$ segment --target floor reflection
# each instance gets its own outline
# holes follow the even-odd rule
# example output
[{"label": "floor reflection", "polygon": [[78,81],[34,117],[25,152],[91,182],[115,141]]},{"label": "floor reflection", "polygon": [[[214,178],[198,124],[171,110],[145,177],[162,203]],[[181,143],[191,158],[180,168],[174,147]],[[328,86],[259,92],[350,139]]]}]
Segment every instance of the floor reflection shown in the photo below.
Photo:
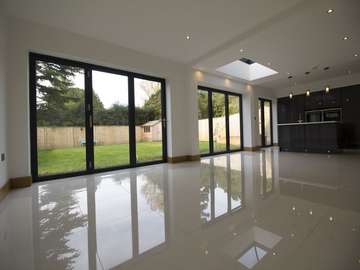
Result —
[{"label": "floor reflection", "polygon": [[214,220],[224,215],[229,214],[244,207],[244,180],[242,159],[240,155],[230,157],[229,155],[223,156],[225,155],[202,159],[200,167],[200,172],[201,178],[200,189],[201,199],[200,203],[201,209],[201,217],[203,224]]},{"label": "floor reflection", "polygon": [[35,193],[37,199],[34,205],[38,218],[34,219],[34,224],[36,239],[34,249],[37,253],[35,257],[37,261],[37,269],[111,269],[136,258],[142,254],[166,242],[166,213],[165,209],[167,188],[164,179],[164,172],[157,170],[152,172],[140,173],[133,172],[98,176],[94,177],[93,181],[76,181],[78,188],[74,187],[71,192],[62,192],[60,185],[43,184],[38,186]]},{"label": "floor reflection", "polygon": [[[263,151],[235,153],[204,158],[199,162],[190,162],[178,164],[164,164],[109,173],[35,184],[30,188],[13,191],[0,206],[0,269],[22,270],[63,269],[98,269],[164,270],[203,269],[211,270],[226,269],[230,270],[291,269],[297,270],[310,269],[358,269],[360,242],[360,198],[357,193],[360,188],[358,163],[360,158],[350,155],[308,155],[280,152],[267,148]],[[23,254],[14,260],[12,254]]]},{"label": "floor reflection", "polygon": [[274,184],[274,174],[273,165],[274,167],[273,158],[273,154],[275,154],[271,151],[262,151],[260,154],[260,175],[261,179],[260,188],[260,195],[264,198],[270,194],[272,193]]}]

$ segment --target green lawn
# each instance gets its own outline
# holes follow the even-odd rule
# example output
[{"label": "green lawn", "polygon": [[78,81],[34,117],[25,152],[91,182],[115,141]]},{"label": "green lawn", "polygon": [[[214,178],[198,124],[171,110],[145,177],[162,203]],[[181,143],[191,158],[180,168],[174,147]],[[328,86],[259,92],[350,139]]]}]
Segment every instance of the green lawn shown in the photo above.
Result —
[{"label": "green lawn", "polygon": [[[209,153],[209,142],[205,141],[200,141],[199,144],[199,149],[201,154],[204,154]],[[223,144],[214,142],[214,151],[217,152],[226,151],[226,144]],[[230,149],[236,149],[240,147],[235,145],[230,145]]]},{"label": "green lawn", "polygon": [[[38,171],[39,175],[47,175],[71,172],[82,171],[86,169],[86,152],[85,147],[78,147],[76,148],[69,148],[49,150],[40,150],[38,153]],[[94,156],[95,158],[95,168],[104,168],[130,164],[129,163],[129,144],[120,144],[116,145],[103,145],[95,146]],[[141,142],[137,144],[137,161],[142,162],[154,160],[158,160],[162,158],[162,142]],[[209,153],[208,142],[201,141],[199,145],[200,149],[200,153]],[[214,150],[217,151],[226,150],[226,144],[214,144]]]},{"label": "green lawn", "polygon": [[[86,152],[85,147],[79,147],[77,148],[71,148],[48,150],[40,150],[38,153],[38,171],[39,175],[45,175],[70,172],[82,171],[86,169]],[[103,168],[129,164],[129,144],[119,144],[117,145],[107,145],[95,146],[94,156],[95,160],[95,168]],[[162,158],[162,142],[141,142],[137,144],[137,158],[139,162],[142,162],[154,160],[158,160]]]}]

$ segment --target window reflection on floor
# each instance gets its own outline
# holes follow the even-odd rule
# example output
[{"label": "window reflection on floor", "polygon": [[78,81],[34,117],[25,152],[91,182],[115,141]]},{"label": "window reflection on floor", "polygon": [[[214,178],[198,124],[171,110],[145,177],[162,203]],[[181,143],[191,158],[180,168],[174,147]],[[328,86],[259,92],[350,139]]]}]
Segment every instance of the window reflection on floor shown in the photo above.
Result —
[{"label": "window reflection on floor", "polygon": [[[97,251],[102,259],[102,263],[105,268],[108,269],[113,267],[132,258],[133,254],[132,237],[131,202],[130,177],[128,176],[120,181],[111,177],[107,178],[98,178],[97,183],[95,196],[96,216],[96,235]],[[112,250],[117,250],[117,255],[114,256]],[[113,211],[114,208],[119,211]]]},{"label": "window reflection on floor", "polygon": [[42,185],[38,187],[36,196],[38,203],[38,218],[37,231],[38,245],[34,251],[38,253],[36,257],[39,261],[36,263],[43,268],[40,269],[52,269],[56,264],[58,269],[83,269],[88,267],[87,248],[88,242],[83,240],[87,238],[87,218],[86,213],[83,213],[79,205],[86,205],[86,197],[81,192],[77,193],[68,193],[62,192],[60,185]]},{"label": "window reflection on floor", "polygon": [[165,242],[165,229],[164,206],[164,182],[155,175],[152,177],[151,173],[138,175],[137,184],[138,213],[139,243],[139,253],[142,253],[164,242]]},{"label": "window reflection on floor", "polygon": [[231,156],[221,156],[209,158],[205,158],[201,160],[201,185],[200,189],[201,197],[201,217],[203,224],[214,220],[226,214],[228,214],[243,207],[243,181],[242,160],[240,154],[234,154]]},{"label": "window reflection on floor", "polygon": [[260,187],[260,196],[265,197],[273,191],[274,174],[273,167],[273,153],[270,151],[264,151],[260,153],[260,174],[261,178]]},{"label": "window reflection on floor", "polygon": [[[38,269],[53,269],[55,264],[60,269],[94,269],[98,266],[109,269],[134,259],[166,242],[166,231],[165,190],[164,177],[159,171],[147,172],[143,174],[127,173],[96,176],[94,181],[61,182],[57,185],[39,185],[35,192],[34,200],[37,201],[38,210],[34,228],[37,241],[35,246],[36,254]],[[72,183],[76,183],[77,187],[71,187],[72,192],[66,192],[63,185],[76,185]]]}]

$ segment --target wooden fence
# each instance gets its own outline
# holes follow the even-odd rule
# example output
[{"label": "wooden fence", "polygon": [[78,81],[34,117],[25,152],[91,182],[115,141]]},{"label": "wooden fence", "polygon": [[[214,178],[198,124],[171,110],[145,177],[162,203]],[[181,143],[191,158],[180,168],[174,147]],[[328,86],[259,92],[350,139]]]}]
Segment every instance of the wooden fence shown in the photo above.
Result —
[{"label": "wooden fence", "polygon": [[[230,136],[230,143],[235,145],[239,145],[241,140],[240,120],[240,114],[233,114],[229,116]],[[226,130],[225,117],[218,117],[213,119],[214,140],[218,143],[226,144]],[[202,119],[198,121],[199,131],[199,141],[209,141],[209,132],[208,119]]]},{"label": "wooden fence", "polygon": [[[70,148],[79,147],[84,145],[85,141],[85,127],[37,127],[37,143],[39,149],[47,149]],[[94,142],[98,145],[121,144],[129,142],[129,130],[128,126],[94,126]],[[153,136],[144,136],[144,132],[142,126],[136,126],[136,137],[137,141],[147,141],[160,140],[159,135],[157,134]]]}]

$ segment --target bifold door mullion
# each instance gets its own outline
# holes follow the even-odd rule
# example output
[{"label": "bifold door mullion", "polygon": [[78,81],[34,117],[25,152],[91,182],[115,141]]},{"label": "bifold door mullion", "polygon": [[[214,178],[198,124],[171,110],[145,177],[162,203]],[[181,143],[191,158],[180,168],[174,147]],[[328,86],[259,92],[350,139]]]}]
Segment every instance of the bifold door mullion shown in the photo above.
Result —
[{"label": "bifold door mullion", "polygon": [[94,135],[93,128],[93,102],[92,98],[93,94],[92,83],[92,71],[89,67],[85,69],[85,102],[86,106],[85,106],[86,128],[86,155],[87,171],[91,173],[94,169],[94,138],[93,133]]},{"label": "bifold door mullion", "polygon": [[212,97],[212,91],[208,91],[208,110],[209,128],[209,152],[210,154],[214,153],[213,135],[213,114]]},{"label": "bifold door mullion", "polygon": [[167,160],[167,124],[166,105],[166,84],[164,80],[162,81],[161,82],[161,103],[162,131],[162,152],[163,156],[162,159],[165,163]]},{"label": "bifold door mullion", "polygon": [[229,98],[228,94],[225,94],[225,113],[226,133],[226,151],[230,151],[230,135],[229,118]]},{"label": "bifold door mullion", "polygon": [[128,119],[129,123],[129,146],[130,152],[129,150],[130,158],[130,165],[131,167],[135,167],[137,162],[136,151],[136,132],[135,127],[136,129],[135,116],[135,110],[134,81],[134,76],[130,74],[128,77],[128,88],[129,94],[128,92],[129,105],[129,109],[128,111],[129,115]]}]

